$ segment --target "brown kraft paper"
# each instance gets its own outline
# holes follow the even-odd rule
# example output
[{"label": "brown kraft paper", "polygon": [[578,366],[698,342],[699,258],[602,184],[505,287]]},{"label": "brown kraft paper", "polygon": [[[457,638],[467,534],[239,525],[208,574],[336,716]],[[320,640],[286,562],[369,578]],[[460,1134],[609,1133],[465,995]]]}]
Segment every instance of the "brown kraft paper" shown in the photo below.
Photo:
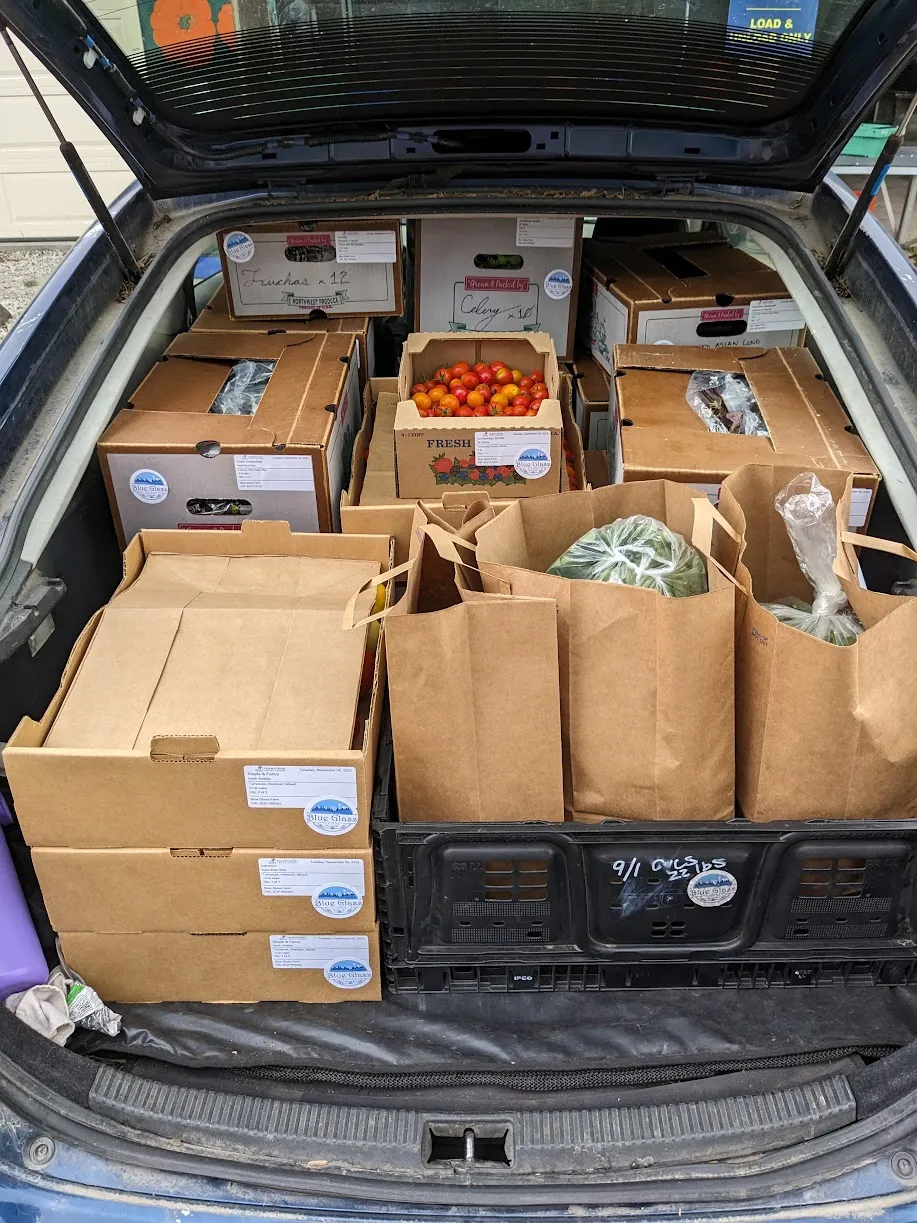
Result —
[{"label": "brown kraft paper", "polygon": [[917,555],[903,545],[846,532],[853,481],[844,472],[818,471],[818,477],[836,500],[841,547],[835,567],[847,597],[866,629],[852,646],[835,646],[780,622],[760,605],[794,596],[811,603],[814,591],[799,567],[784,523],[774,507],[775,496],[800,472],[800,468],[751,465],[740,469],[724,481],[719,508],[744,540],[737,576],[749,594],[741,599],[737,643],[737,798],[745,817],[753,821],[897,819],[917,816],[917,600],[862,590],[857,580],[855,546],[877,549],[916,559]]}]

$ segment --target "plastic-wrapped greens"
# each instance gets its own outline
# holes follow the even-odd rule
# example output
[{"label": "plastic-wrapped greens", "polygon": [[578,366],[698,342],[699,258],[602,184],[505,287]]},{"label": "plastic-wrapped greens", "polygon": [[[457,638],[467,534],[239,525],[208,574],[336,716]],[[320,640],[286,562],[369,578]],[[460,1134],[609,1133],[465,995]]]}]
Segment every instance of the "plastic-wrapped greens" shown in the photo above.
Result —
[{"label": "plastic-wrapped greens", "polygon": [[645,515],[634,515],[591,530],[564,552],[546,571],[551,575],[649,588],[665,596],[678,597],[705,593],[707,589],[706,567],[702,556],[678,534],[656,519]]},{"label": "plastic-wrapped greens", "polygon": [[686,399],[690,407],[706,424],[709,431],[748,436],[769,436],[769,432],[747,379],[742,376],[720,371],[696,371],[690,378],[686,394]]},{"label": "plastic-wrapped greens", "polygon": [[761,605],[782,622],[831,644],[845,646],[853,644],[864,628],[849,605],[833,567],[837,548],[835,504],[830,492],[811,471],[796,476],[775,498],[775,507],[783,519],[801,570],[812,585],[815,596],[811,607],[795,597]]},{"label": "plastic-wrapped greens", "polygon": [[209,409],[210,413],[240,415],[253,415],[266,389],[269,380],[276,364],[276,360],[251,360],[243,359],[234,364],[228,376]]}]

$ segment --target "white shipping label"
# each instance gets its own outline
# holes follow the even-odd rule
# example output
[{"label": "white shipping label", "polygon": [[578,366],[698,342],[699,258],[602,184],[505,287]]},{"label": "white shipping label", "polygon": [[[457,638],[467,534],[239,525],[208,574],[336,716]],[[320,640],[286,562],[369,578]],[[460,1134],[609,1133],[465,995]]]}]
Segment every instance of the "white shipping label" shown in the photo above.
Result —
[{"label": "white shipping label", "polygon": [[551,433],[547,430],[496,430],[475,432],[475,465],[479,468],[510,466],[525,478],[537,478],[548,473],[551,467]]},{"label": "white shipping label", "polygon": [[311,456],[285,456],[261,454],[233,455],[238,491],[314,492],[314,476]]},{"label": "white shipping label", "polygon": [[776,330],[796,330],[805,326],[805,321],[795,302],[791,299],[765,300],[758,299],[750,302],[747,313],[747,334]]},{"label": "white shipping label", "polygon": [[369,937],[365,935],[336,936],[318,935],[270,935],[272,966],[276,969],[319,969],[330,983],[344,989],[359,988],[372,980],[369,952]]},{"label": "white shipping label", "polygon": [[572,248],[574,244],[575,230],[575,219],[571,218],[553,216],[532,218],[518,217],[516,223],[516,247]]},{"label": "white shipping label", "polygon": [[851,491],[849,523],[850,528],[857,529],[865,525],[868,515],[872,497],[872,489],[854,488]]},{"label": "white shipping label", "polygon": [[290,808],[302,810],[306,824],[315,831],[328,836],[342,835],[352,830],[358,824],[357,786],[356,769],[352,767],[247,765],[243,770],[248,803],[250,808]]},{"label": "white shipping label", "polygon": [[335,231],[335,248],[338,263],[384,263],[393,264],[396,260],[396,237],[393,230],[375,231],[360,231]]},{"label": "white shipping label", "polygon": [[262,895],[270,896],[311,897],[313,902],[325,892],[327,900],[331,900],[335,889],[340,890],[340,900],[357,900],[357,912],[365,895],[365,873],[362,859],[340,859],[297,857],[259,858],[258,862]]}]

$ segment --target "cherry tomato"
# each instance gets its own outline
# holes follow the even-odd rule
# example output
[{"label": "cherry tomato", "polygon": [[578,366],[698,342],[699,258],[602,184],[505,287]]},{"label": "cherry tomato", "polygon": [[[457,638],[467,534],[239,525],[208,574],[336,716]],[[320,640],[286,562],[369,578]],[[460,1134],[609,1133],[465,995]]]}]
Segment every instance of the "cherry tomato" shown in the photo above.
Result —
[{"label": "cherry tomato", "polygon": [[439,383],[428,392],[429,397],[433,402],[435,404],[439,403],[442,399],[448,393],[446,388]]},{"label": "cherry tomato", "polygon": [[454,412],[454,416],[459,417],[472,417],[474,414],[473,410],[465,406],[461,406]]},{"label": "cherry tomato", "polygon": [[453,376],[448,383],[448,389],[453,392],[456,388],[464,386],[464,384],[460,376]]},{"label": "cherry tomato", "polygon": [[459,401],[454,395],[446,394],[440,401],[440,407],[448,414],[453,414],[457,408],[461,406]]},{"label": "cherry tomato", "polygon": [[502,386],[502,393],[508,398],[510,402],[520,393],[519,387],[514,383],[507,383]]},{"label": "cherry tomato", "polygon": [[485,402],[489,402],[492,396],[493,392],[491,387],[483,383],[481,383],[476,389],[484,398]]},{"label": "cherry tomato", "polygon": [[452,366],[452,377],[460,377],[464,374],[470,371],[470,364],[465,361],[461,361]]},{"label": "cherry tomato", "polygon": [[493,394],[490,400],[490,406],[493,408],[506,409],[509,405],[509,399],[501,392]]},{"label": "cherry tomato", "polygon": [[513,382],[513,376],[511,370],[505,366],[501,366],[494,370],[495,377],[495,381],[502,386]]},{"label": "cherry tomato", "polygon": [[526,413],[526,417],[533,417],[538,415],[537,408],[529,408]]},{"label": "cherry tomato", "polygon": [[473,414],[476,417],[486,417],[491,415],[489,407],[483,407],[474,409]]},{"label": "cherry tomato", "polygon": [[447,383],[451,375],[450,371],[448,367],[440,367],[435,374],[435,382]]},{"label": "cherry tomato", "polygon": [[524,375],[522,370],[516,369],[512,369],[513,381],[514,383],[518,384],[520,380]]},{"label": "cherry tomato", "polygon": [[464,405],[466,403],[469,392],[465,387],[457,387],[452,393],[458,400],[460,404]]},{"label": "cherry tomato", "polygon": [[531,406],[532,402],[530,396],[521,394],[514,397],[512,401],[512,407],[523,407],[527,409]]},{"label": "cherry tomato", "polygon": [[535,384],[531,378],[525,377],[520,377],[518,380],[518,385],[522,391],[532,390]]},{"label": "cherry tomato", "polygon": [[496,376],[494,371],[488,367],[485,367],[479,371],[479,385],[482,384],[490,386],[496,381]]},{"label": "cherry tomato", "polygon": [[478,362],[472,367],[475,372],[481,373],[485,371],[490,372],[490,367],[487,363],[483,362]]},{"label": "cherry tomato", "polygon": [[511,407],[506,414],[516,417],[524,416],[527,414],[527,410],[523,405],[518,407]]},{"label": "cherry tomato", "polygon": [[412,395],[419,393],[425,393],[427,389],[426,382],[417,382],[412,387]]},{"label": "cherry tomato", "polygon": [[484,406],[486,402],[482,393],[478,390],[473,390],[467,394],[466,404],[469,408],[476,409]]},{"label": "cherry tomato", "polygon": [[543,372],[536,370],[531,373],[530,376],[533,382],[537,384],[542,383],[545,381]]},{"label": "cherry tomato", "polygon": [[412,397],[416,405],[421,412],[426,413],[432,407],[433,401],[425,392],[417,392]]},{"label": "cherry tomato", "polygon": [[474,390],[480,381],[479,376],[476,372],[469,371],[460,376],[462,383],[467,390]]}]

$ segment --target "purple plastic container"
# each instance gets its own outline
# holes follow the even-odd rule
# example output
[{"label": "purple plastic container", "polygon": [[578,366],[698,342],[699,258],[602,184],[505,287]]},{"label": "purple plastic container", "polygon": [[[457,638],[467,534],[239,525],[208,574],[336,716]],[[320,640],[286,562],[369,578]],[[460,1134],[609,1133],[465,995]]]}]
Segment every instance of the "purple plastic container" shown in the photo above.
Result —
[{"label": "purple plastic container", "polygon": [[48,968],[12,862],[5,836],[0,827],[0,1001],[12,994],[46,982],[48,975]]}]

